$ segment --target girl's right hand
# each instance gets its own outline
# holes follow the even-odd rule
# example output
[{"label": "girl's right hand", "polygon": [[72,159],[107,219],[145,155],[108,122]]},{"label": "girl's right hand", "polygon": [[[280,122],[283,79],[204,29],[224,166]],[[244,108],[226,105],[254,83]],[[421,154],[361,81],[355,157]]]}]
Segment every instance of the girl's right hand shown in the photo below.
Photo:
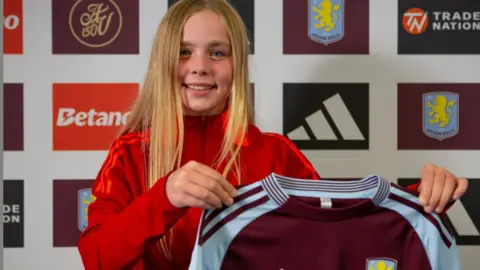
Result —
[{"label": "girl's right hand", "polygon": [[229,206],[233,203],[233,197],[236,196],[236,190],[233,185],[226,180],[222,175],[215,170],[205,165],[195,161],[190,161],[182,167],[173,172],[167,179],[165,188],[167,197],[174,206],[179,208],[184,207],[197,207],[207,209],[219,208],[222,207],[222,203]]}]

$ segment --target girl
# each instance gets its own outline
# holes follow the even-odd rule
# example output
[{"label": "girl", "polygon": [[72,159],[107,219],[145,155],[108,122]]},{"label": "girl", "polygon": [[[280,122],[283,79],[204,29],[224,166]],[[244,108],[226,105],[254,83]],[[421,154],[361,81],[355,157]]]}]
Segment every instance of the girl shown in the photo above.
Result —
[{"label": "girl", "polygon": [[[273,172],[286,176],[314,180],[319,178],[313,167],[293,144],[281,135],[262,132],[254,125],[248,71],[248,40],[244,25],[239,15],[225,0],[184,0],[178,2],[168,10],[158,28],[152,50],[148,71],[140,94],[129,120],[122,133],[114,142],[92,188],[92,192],[96,199],[89,207],[88,227],[81,235],[79,249],[85,269],[188,269],[202,208],[213,208],[230,205],[235,194],[234,186],[248,184],[261,179]],[[426,166],[421,193],[429,207],[444,206],[453,195],[459,196],[466,190],[466,184],[443,170],[432,166]],[[419,185],[415,185],[410,188],[416,190]]]}]

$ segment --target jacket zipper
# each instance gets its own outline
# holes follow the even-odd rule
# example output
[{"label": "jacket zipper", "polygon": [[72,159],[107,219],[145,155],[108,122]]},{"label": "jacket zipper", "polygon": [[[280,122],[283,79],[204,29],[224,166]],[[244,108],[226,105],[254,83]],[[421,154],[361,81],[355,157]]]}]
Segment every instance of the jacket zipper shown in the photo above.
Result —
[{"label": "jacket zipper", "polygon": [[205,120],[205,116],[202,116],[201,119],[201,124],[200,122],[201,128],[201,139],[200,143],[201,151],[200,155],[201,163],[204,163],[204,157],[205,141],[205,125],[206,127]]}]

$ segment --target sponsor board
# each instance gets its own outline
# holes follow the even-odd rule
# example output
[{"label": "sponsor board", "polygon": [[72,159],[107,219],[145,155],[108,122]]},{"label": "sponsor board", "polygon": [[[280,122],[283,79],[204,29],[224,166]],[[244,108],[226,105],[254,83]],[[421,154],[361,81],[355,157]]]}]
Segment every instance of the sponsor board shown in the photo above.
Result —
[{"label": "sponsor board", "polygon": [[88,205],[95,200],[95,199],[91,193],[91,187],[94,180],[87,180],[81,179],[77,180],[71,179],[63,180],[55,179],[53,182],[53,227],[54,231],[53,238],[53,247],[73,247],[77,246],[81,232],[88,226]]},{"label": "sponsor board", "polygon": [[53,85],[53,150],[107,150],[110,146],[113,139],[117,136],[121,126],[125,124],[129,115],[132,106],[139,92],[139,84],[134,83],[57,83]]},{"label": "sponsor board", "polygon": [[369,54],[369,0],[357,0],[353,1],[341,0],[310,0],[306,1],[290,0],[283,0],[283,54]]},{"label": "sponsor board", "polygon": [[16,55],[23,54],[23,0],[3,0],[3,50],[5,55],[11,54]]},{"label": "sponsor board", "polygon": [[337,150],[369,150],[369,85],[361,83],[356,84],[346,83],[285,83],[283,97],[284,106],[283,121],[284,135],[290,139],[300,150],[318,150],[322,149]]},{"label": "sponsor board", "polygon": [[478,140],[478,134],[480,134],[480,127],[476,116],[480,113],[480,109],[475,105],[480,97],[480,84],[444,83],[402,83],[398,85],[397,99],[398,147],[399,150],[476,150],[480,149],[480,140]]},{"label": "sponsor board", "polygon": [[139,54],[139,0],[52,0],[52,47],[53,54]]},{"label": "sponsor board", "polygon": [[4,83],[3,102],[3,114],[4,135],[3,139],[4,151],[24,151],[24,97],[23,84],[19,83]]},{"label": "sponsor board", "polygon": [[480,40],[478,37],[480,34],[480,1],[468,1],[468,3],[460,1],[438,0],[433,1],[415,0],[400,0],[398,3],[398,54],[476,54],[480,53]]},{"label": "sponsor board", "polygon": [[24,225],[25,227],[24,218],[24,180],[3,180],[3,207],[2,205],[3,212],[3,244],[5,248],[19,248],[24,247]]}]

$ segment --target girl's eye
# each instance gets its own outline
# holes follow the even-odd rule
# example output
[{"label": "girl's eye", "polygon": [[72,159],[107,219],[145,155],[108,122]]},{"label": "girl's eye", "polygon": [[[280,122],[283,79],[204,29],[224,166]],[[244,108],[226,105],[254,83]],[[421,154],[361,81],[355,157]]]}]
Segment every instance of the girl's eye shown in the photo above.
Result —
[{"label": "girl's eye", "polygon": [[225,54],[219,51],[213,51],[212,54],[213,57],[221,57],[225,56]]},{"label": "girl's eye", "polygon": [[185,49],[181,49],[180,52],[180,56],[185,57],[183,56],[187,56],[191,53],[189,51]]}]

